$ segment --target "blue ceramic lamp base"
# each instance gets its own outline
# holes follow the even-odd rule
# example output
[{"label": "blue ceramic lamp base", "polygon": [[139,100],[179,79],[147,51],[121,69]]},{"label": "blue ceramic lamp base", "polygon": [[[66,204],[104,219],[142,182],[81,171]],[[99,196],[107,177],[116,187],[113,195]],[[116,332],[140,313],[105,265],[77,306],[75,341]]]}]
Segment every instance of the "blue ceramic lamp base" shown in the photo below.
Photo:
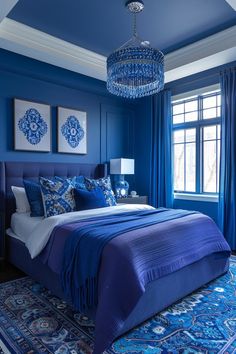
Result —
[{"label": "blue ceramic lamp base", "polygon": [[124,180],[124,175],[119,175],[119,179],[115,182],[115,193],[117,198],[127,198],[128,196],[129,187],[129,183],[128,182]]}]

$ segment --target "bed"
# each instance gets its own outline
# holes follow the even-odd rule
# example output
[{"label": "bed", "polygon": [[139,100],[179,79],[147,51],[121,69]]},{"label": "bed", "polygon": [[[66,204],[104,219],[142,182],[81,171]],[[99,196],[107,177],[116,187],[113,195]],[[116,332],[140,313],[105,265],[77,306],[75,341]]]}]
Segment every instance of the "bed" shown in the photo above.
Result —
[{"label": "bed", "polygon": [[[230,252],[228,248],[219,252],[214,252],[199,259],[168,274],[148,283],[142,294],[138,299],[129,314],[123,320],[122,325],[112,334],[106,339],[106,333],[108,333],[111,308],[106,307],[106,311],[101,312],[104,307],[101,305],[88,311],[87,314],[95,320],[96,336],[94,353],[100,354],[111,345],[112,341],[123,334],[173,303],[210,281],[227,272],[229,264],[229,258]],[[78,175],[82,175],[93,178],[99,178],[106,175],[106,165],[102,164],[76,164],[52,163],[12,162],[1,162],[0,169],[0,205],[1,211],[4,216],[4,229],[10,228],[11,218],[15,211],[15,203],[11,188],[12,185],[19,186],[23,186],[23,179],[29,179],[37,181],[40,175],[49,178],[56,176],[64,178]],[[13,235],[5,237],[6,251],[6,256],[7,260],[42,284],[58,297],[64,298],[64,293],[62,289],[60,274],[40,255],[32,259],[24,243]],[[106,262],[102,260],[99,273],[99,282],[106,272]],[[101,289],[100,290],[99,304],[104,302]],[[105,247],[104,252],[109,253],[109,247]],[[103,324],[101,324],[101,319],[101,315]]]}]

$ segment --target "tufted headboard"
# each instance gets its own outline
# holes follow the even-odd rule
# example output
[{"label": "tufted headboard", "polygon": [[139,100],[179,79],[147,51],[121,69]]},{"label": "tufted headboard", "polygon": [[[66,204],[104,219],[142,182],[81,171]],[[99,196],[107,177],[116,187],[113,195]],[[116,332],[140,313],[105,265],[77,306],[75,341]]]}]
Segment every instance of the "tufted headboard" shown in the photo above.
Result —
[{"label": "tufted headboard", "polygon": [[0,162],[0,211],[2,220],[1,235],[4,236],[4,229],[9,228],[12,213],[14,213],[16,208],[13,194],[11,190],[11,186],[23,186],[23,179],[28,179],[37,181],[40,176],[51,178],[55,176],[58,176],[63,178],[81,175],[92,178],[98,178],[106,176],[107,172],[107,164],[86,164],[64,163],[33,162]]}]

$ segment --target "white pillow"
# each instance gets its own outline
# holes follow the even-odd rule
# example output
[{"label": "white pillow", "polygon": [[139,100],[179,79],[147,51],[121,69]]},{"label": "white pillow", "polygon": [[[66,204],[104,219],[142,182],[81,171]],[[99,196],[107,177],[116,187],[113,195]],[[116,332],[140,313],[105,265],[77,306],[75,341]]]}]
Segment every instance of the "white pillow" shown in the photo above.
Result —
[{"label": "white pillow", "polygon": [[25,188],[21,187],[11,186],[12,191],[14,195],[16,202],[16,212],[19,213],[25,213],[30,212],[30,207],[25,190]]}]

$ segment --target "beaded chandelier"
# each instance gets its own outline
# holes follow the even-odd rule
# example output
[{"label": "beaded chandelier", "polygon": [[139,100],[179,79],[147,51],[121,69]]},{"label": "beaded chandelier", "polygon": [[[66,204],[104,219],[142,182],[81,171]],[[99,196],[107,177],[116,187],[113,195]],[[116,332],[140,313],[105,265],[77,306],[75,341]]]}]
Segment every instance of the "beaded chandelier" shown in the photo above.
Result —
[{"label": "beaded chandelier", "polygon": [[136,98],[151,95],[160,91],[164,88],[164,56],[162,52],[151,47],[149,42],[141,40],[137,34],[136,23],[136,14],[141,12],[144,7],[144,3],[140,0],[138,1],[127,1],[126,6],[133,15],[133,35],[131,39],[110,55],[107,59],[107,88],[110,93],[127,98]]}]

